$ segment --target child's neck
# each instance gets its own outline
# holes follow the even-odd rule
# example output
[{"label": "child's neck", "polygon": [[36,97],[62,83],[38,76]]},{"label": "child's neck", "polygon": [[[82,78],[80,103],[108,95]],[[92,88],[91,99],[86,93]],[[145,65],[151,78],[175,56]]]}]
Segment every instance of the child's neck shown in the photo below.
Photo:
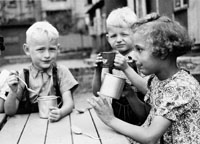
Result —
[{"label": "child's neck", "polygon": [[169,78],[170,78],[179,71],[179,69],[176,64],[175,62],[175,64],[171,64],[168,66],[162,68],[162,71],[159,71],[161,72],[156,74],[159,80],[165,80]]},{"label": "child's neck", "polygon": [[41,72],[45,72],[49,70],[51,67],[45,68],[46,69],[40,68],[38,67],[33,64],[32,64],[35,69]]},{"label": "child's neck", "polygon": [[126,55],[128,54],[133,50],[129,49],[128,50],[121,52],[120,53],[125,56]]}]

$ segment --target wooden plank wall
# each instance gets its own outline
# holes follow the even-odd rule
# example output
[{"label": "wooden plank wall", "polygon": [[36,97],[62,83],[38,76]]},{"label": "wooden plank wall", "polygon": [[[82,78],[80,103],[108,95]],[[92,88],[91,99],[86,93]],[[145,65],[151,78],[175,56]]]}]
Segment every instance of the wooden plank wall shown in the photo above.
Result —
[{"label": "wooden plank wall", "polygon": [[200,0],[189,0],[188,16],[188,30],[191,37],[196,39],[196,44],[200,44],[200,15],[199,11],[200,5]]}]

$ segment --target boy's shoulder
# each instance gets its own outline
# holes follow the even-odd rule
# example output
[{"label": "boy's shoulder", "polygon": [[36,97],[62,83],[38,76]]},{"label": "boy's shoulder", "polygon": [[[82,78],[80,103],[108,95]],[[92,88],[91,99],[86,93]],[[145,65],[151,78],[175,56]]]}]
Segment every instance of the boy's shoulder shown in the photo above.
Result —
[{"label": "boy's shoulder", "polygon": [[[60,64],[56,64],[54,67],[54,71],[55,69],[57,74],[58,72],[58,76],[59,75],[63,73],[69,73],[70,71],[68,67],[64,65]],[[22,68],[24,69],[19,70],[19,73],[20,77],[24,77],[25,72],[28,71],[30,73],[35,72],[35,70],[33,70],[32,65],[29,65],[29,66]],[[53,72],[53,67],[52,70]]]},{"label": "boy's shoulder", "polygon": [[69,68],[66,66],[62,64],[56,64],[56,66],[54,66],[56,69],[58,73],[69,72],[70,72]]}]

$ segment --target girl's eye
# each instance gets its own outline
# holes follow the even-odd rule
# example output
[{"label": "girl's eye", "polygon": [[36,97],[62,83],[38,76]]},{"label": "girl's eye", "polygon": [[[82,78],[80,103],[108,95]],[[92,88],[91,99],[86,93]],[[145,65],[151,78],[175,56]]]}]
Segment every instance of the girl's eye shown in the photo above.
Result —
[{"label": "girl's eye", "polygon": [[135,50],[140,53],[142,52],[142,49],[140,47],[136,46],[135,45]]},{"label": "girl's eye", "polygon": [[123,36],[129,36],[129,34],[125,33],[120,34]]}]

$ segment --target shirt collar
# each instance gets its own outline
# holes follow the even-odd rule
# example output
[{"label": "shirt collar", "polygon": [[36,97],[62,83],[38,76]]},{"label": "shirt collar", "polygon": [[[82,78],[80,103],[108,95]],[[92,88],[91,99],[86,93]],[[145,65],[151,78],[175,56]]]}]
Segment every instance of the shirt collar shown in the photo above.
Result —
[{"label": "shirt collar", "polygon": [[50,66],[49,70],[48,68],[47,71],[43,71],[39,70],[35,67],[34,68],[33,63],[30,67],[30,73],[34,79],[35,78],[40,74],[38,73],[46,73],[48,76],[52,76],[52,70],[53,66]]}]

